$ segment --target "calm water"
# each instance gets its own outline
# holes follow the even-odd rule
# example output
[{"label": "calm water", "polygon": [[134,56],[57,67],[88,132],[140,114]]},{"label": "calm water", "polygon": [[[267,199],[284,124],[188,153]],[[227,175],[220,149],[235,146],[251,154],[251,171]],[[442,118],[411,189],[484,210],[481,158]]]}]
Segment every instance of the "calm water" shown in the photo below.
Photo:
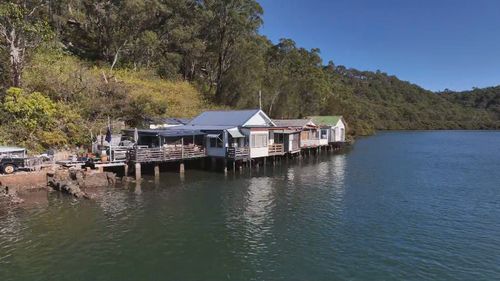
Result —
[{"label": "calm water", "polygon": [[304,160],[243,174],[229,175],[188,170],[183,181],[175,173],[163,173],[159,185],[153,182],[143,183],[140,191],[134,188],[106,190],[102,198],[95,201],[76,201],[58,194],[50,194],[39,206],[0,212],[0,280],[498,280],[500,276],[500,132],[393,132],[359,140],[353,149],[345,154],[324,156],[318,160]]}]

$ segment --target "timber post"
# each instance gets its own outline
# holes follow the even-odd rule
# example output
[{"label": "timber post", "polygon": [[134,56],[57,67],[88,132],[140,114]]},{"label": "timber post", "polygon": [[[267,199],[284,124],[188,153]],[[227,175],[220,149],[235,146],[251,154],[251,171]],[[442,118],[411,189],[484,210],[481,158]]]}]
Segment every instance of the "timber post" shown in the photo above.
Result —
[{"label": "timber post", "polygon": [[157,162],[154,166],[154,174],[155,178],[158,178],[160,175],[160,168],[158,163]]},{"label": "timber post", "polygon": [[184,175],[185,171],[185,167],[183,162],[181,162],[179,166],[179,173],[182,175]]},{"label": "timber post", "polygon": [[135,163],[135,176],[136,180],[141,180],[142,175],[141,174],[141,163]]}]

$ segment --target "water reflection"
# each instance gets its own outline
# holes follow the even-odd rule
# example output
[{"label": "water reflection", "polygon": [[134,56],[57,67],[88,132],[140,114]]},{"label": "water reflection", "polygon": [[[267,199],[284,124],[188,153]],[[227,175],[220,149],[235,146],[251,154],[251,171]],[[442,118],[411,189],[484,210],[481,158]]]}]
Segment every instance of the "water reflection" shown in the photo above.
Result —
[{"label": "water reflection", "polygon": [[272,220],[270,215],[274,200],[272,185],[270,178],[266,177],[259,178],[250,178],[250,184],[247,191],[246,206],[245,204],[243,216],[246,222],[250,224],[250,227],[258,227],[264,224],[268,220]]}]

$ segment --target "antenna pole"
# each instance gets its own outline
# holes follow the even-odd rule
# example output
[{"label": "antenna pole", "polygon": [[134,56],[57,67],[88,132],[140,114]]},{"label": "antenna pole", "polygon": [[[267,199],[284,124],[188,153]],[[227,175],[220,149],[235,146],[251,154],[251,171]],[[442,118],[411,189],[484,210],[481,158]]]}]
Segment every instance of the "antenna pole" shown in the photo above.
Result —
[{"label": "antenna pole", "polygon": [[262,94],[260,89],[259,92],[259,109],[262,109]]}]

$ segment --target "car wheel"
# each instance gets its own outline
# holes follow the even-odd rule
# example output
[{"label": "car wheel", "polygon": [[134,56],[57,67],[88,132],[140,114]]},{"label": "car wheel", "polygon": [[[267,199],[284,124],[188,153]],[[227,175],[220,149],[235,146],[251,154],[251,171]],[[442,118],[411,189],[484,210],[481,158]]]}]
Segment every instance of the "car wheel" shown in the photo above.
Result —
[{"label": "car wheel", "polygon": [[3,172],[6,174],[12,174],[15,170],[15,166],[11,164],[7,164],[3,166]]}]

